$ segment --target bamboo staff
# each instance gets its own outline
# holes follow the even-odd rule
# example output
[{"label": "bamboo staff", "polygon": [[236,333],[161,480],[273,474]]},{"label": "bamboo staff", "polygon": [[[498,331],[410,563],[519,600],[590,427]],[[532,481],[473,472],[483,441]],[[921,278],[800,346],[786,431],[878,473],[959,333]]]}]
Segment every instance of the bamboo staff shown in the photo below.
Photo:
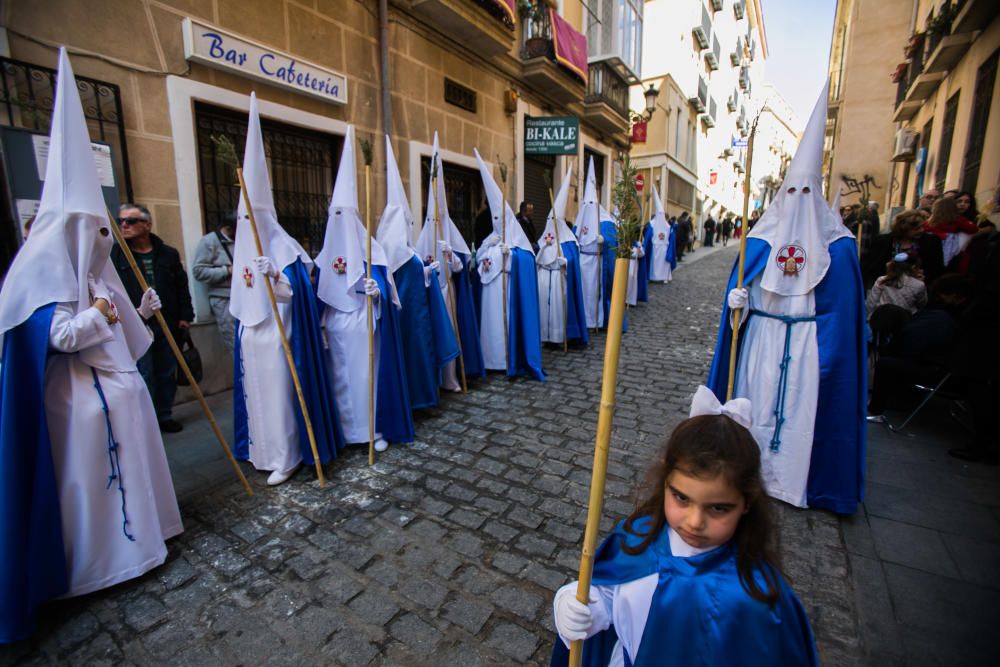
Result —
[{"label": "bamboo staff", "polygon": [[[753,153],[753,147],[757,126],[758,115],[753,124],[747,146],[747,161],[744,188],[743,219],[742,232],[740,238],[740,246],[737,276],[737,288],[742,289],[744,285],[744,275],[746,248],[748,232],[749,201],[751,188],[751,173]],[[738,354],[739,327],[742,317],[742,309],[734,309],[731,318],[732,336],[727,387],[727,400],[732,399],[735,379],[737,352]]]},{"label": "bamboo staff", "polygon": [[[564,336],[563,346],[564,352],[568,351],[567,328],[568,328],[567,315],[567,306],[568,294],[566,288],[566,279],[561,266],[559,268],[560,282],[563,308]],[[548,190],[553,213],[556,246],[557,250],[557,258],[563,257],[560,241],[558,220],[555,213],[553,190],[550,186]]]},{"label": "bamboo staff", "polygon": [[859,219],[857,224],[856,233],[856,238],[857,254],[859,262],[860,263],[862,251],[861,252],[861,247],[863,231],[863,219]]},{"label": "bamboo staff", "polygon": [[[267,277],[264,281],[266,285],[272,313],[276,323],[291,375],[307,432],[310,447],[313,455],[316,472],[320,487],[325,487],[325,480],[311,420],[292,352],[277,305],[271,280]],[[258,254],[263,256],[263,250],[258,230],[243,175],[242,167],[236,170],[242,196],[253,235]]]},{"label": "bamboo staff", "polygon": [[[625,294],[630,259],[620,257],[616,259],[605,351],[600,405],[595,443],[595,450],[586,526],[580,566],[576,599],[588,605],[594,558],[601,518],[610,439],[615,405],[615,392],[625,310]],[[582,641],[577,640],[571,643],[569,665],[579,667],[582,657]]]},{"label": "bamboo staff", "polygon": [[600,192],[598,188],[595,188],[596,195],[595,208],[595,226],[598,238],[597,249],[597,280],[595,294],[595,332],[600,329],[601,299],[602,291],[603,259],[601,238],[600,227]]},{"label": "bamboo staff", "polygon": [[[197,399],[221,447],[248,495],[253,496],[253,491],[232,453],[210,408],[182,353],[177,344],[161,311],[156,309],[154,316],[165,336],[169,346]],[[123,237],[115,218],[107,211],[111,224],[111,228],[116,241],[134,274],[143,293],[150,288],[143,272],[139,267],[129,246]]]},{"label": "bamboo staff", "polygon": [[[503,307],[502,305],[504,338],[505,362],[505,369],[509,369],[510,365],[509,355],[508,328],[508,293],[507,270],[507,258],[501,250],[501,274]],[[506,245],[506,194],[507,168],[505,164],[498,160],[501,178],[503,184],[501,212],[502,236],[501,244]]]},{"label": "bamboo staff", "polygon": [[[369,400],[368,407],[369,441],[368,462],[370,466],[374,464],[375,403],[374,349],[373,296],[367,295],[368,372],[368,394]],[[372,148],[371,143],[364,138],[361,142],[362,153],[365,163],[365,203],[366,247],[366,278],[370,282],[372,274],[372,236],[370,207]]]},{"label": "bamboo staff", "polygon": [[[457,320],[457,309],[455,296],[451,284],[450,258],[445,257],[443,250],[441,256],[444,263],[445,287],[451,309],[451,317],[453,329],[457,340],[459,351],[458,362],[463,393],[467,393],[467,384],[461,338]],[[436,153],[432,159],[432,184],[434,200],[434,214],[435,234],[438,244],[443,238],[442,224],[440,220],[437,183],[437,172],[440,157]]]}]

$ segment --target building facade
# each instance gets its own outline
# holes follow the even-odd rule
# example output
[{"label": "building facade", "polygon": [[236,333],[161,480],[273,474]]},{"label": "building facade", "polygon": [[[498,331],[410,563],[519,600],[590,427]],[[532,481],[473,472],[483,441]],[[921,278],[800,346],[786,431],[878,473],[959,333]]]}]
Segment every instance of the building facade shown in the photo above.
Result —
[{"label": "building facade", "polygon": [[[514,206],[523,199],[535,203],[535,227],[540,234],[548,208],[548,182],[556,189],[567,167],[596,156],[606,201],[616,157],[627,147],[628,87],[641,79],[643,1],[595,0],[550,0],[389,0],[388,5],[374,0],[134,0],[0,2],[0,126],[47,133],[58,45],[68,47],[94,140],[111,146],[110,178],[120,200],[140,202],[152,209],[154,232],[179,249],[189,267],[200,237],[214,229],[236,205],[239,191],[225,145],[231,143],[242,157],[250,92],[257,91],[279,222],[314,255],[319,251],[344,135],[349,123],[375,146],[371,215],[376,222],[385,198],[383,133],[389,133],[410,200],[417,235],[422,222],[433,134],[439,132],[450,213],[471,245],[474,240],[474,219],[485,203],[472,149],[478,149],[500,182],[500,164],[508,168],[507,195]],[[207,391],[228,385],[227,366],[201,287],[191,281],[199,321],[194,334],[206,360]],[[563,132],[574,135],[558,152],[526,149],[525,127],[531,119],[567,118]],[[6,189],[4,232],[11,237],[19,227],[17,216],[30,205]],[[576,169],[568,214],[573,216],[584,176]]]},{"label": "building facade", "polygon": [[[646,3],[645,19],[646,45],[643,52],[643,86],[653,85],[660,90],[655,111],[648,123],[646,141],[632,144],[631,153],[646,174],[646,181],[659,186],[669,216],[686,210],[699,222],[711,215],[742,214],[746,158],[746,143],[753,120],[766,102],[763,85],[767,45],[760,0],[659,0]],[[752,199],[760,200],[759,171],[754,168]]]}]

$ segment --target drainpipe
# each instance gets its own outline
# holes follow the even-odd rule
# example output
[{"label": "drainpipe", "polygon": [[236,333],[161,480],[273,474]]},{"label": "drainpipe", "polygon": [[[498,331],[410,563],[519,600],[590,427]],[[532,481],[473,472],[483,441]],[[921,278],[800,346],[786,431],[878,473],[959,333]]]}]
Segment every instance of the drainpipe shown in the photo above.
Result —
[{"label": "drainpipe", "polygon": [[379,37],[379,56],[381,73],[380,80],[380,88],[382,104],[381,115],[382,128],[385,134],[392,135],[390,86],[389,77],[389,57],[387,7],[387,0],[379,0],[378,5]]}]

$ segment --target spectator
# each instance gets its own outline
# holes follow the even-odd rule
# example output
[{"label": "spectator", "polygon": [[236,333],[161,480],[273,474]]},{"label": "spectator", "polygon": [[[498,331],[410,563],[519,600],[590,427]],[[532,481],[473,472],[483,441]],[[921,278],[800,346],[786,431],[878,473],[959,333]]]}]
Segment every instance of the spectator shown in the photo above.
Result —
[{"label": "spectator", "polygon": [[23,240],[27,241],[33,224],[35,220],[35,216],[31,216],[24,224],[23,229]]},{"label": "spectator", "polygon": [[944,269],[941,240],[924,230],[927,218],[925,213],[917,208],[896,214],[889,233],[879,235],[872,240],[872,244],[862,263],[862,272],[866,288],[871,288],[877,278],[883,274],[887,263],[901,252],[906,252],[912,262],[922,270],[925,284],[930,284],[943,273]]},{"label": "spectator", "polygon": [[940,197],[940,192],[937,190],[932,188],[927,190],[920,196],[918,209],[925,211],[929,215],[934,204]]},{"label": "spectator", "polygon": [[683,261],[683,255],[687,252],[691,230],[687,211],[683,211],[680,217],[677,221],[677,226],[675,231],[676,251],[678,262]]},{"label": "spectator", "polygon": [[952,269],[952,262],[965,248],[972,236],[978,232],[976,225],[959,214],[955,197],[940,197],[933,205],[931,215],[926,225],[926,230],[940,239],[942,243],[944,265]]},{"label": "spectator", "polygon": [[234,345],[234,320],[229,310],[231,281],[233,270],[232,258],[235,235],[236,213],[232,210],[216,230],[202,237],[198,245],[192,270],[194,278],[205,285],[208,291],[209,304],[223,342],[232,352]]},{"label": "spectator", "polygon": [[733,219],[731,216],[727,216],[722,223],[722,227],[721,231],[722,235],[722,243],[724,247],[727,246],[729,240],[732,234],[733,230]]},{"label": "spectator", "polygon": [[[194,315],[188,287],[187,276],[177,250],[167,245],[157,236],[151,233],[152,222],[150,213],[146,207],[128,203],[120,207],[118,221],[122,229],[122,234],[143,273],[147,283],[155,289],[162,302],[161,312],[175,338],[189,328]],[[165,336],[159,326],[153,326],[154,340],[146,354],[138,360],[137,365],[151,395],[161,431],[172,433],[181,431],[184,427],[172,417],[172,408],[176,390],[176,362]],[[120,247],[116,246],[111,251],[112,260],[133,304],[138,308],[143,292]]]},{"label": "spectator", "polygon": [[974,223],[978,223],[979,213],[977,207],[975,198],[973,194],[967,191],[960,191],[955,197],[955,203],[960,215],[966,219]]},{"label": "spectator", "polygon": [[873,234],[877,234],[880,229],[879,204],[876,202],[869,202],[868,207],[869,214],[868,218],[872,224]]},{"label": "spectator", "polygon": [[748,230],[752,231],[756,224],[759,220],[761,214],[759,209],[755,209],[751,212],[750,219],[748,226]]},{"label": "spectator", "polygon": [[519,207],[519,211],[516,217],[528,239],[531,240],[532,249],[537,254],[539,248],[537,244],[537,239],[540,235],[536,233],[532,218],[534,209],[531,202],[522,201]]},{"label": "spectator", "polygon": [[716,222],[710,213],[703,225],[703,245],[706,247],[713,247],[713,243],[716,226]]},{"label": "spectator", "polygon": [[906,310],[912,315],[927,304],[927,295],[926,288],[921,279],[922,273],[906,252],[900,252],[886,266],[886,274],[875,281],[866,301],[869,316],[879,307],[887,304],[897,306]]}]

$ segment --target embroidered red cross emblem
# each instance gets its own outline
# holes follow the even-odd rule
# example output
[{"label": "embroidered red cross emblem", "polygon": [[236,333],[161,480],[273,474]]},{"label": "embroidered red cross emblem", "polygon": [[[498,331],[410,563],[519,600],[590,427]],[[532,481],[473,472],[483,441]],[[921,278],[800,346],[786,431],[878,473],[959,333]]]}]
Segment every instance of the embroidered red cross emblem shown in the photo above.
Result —
[{"label": "embroidered red cross emblem", "polygon": [[253,273],[249,267],[245,266],[242,274],[245,284],[247,288],[252,288],[254,281],[254,277]]},{"label": "embroidered red cross emblem", "polygon": [[589,230],[590,229],[586,226],[585,225],[582,229],[582,235],[586,236],[588,234]]},{"label": "embroidered red cross emblem", "polygon": [[336,257],[331,267],[338,272],[336,273],[342,274],[346,273],[347,265],[345,257]]},{"label": "embroidered red cross emblem", "polygon": [[487,258],[482,261],[483,269],[487,272],[489,272],[492,266],[492,260],[489,258]]},{"label": "embroidered red cross emblem", "polygon": [[804,250],[801,246],[793,245],[786,245],[779,249],[776,259],[777,263],[782,269],[785,275],[795,275],[804,268],[806,261],[806,255]]},{"label": "embroidered red cross emblem", "polygon": [[551,244],[554,240],[554,237],[552,233],[546,233],[543,237],[543,239],[547,245]]},{"label": "embroidered red cross emblem", "polygon": [[658,239],[661,240],[665,240],[666,238],[666,234],[662,232],[661,231],[658,235]]}]

